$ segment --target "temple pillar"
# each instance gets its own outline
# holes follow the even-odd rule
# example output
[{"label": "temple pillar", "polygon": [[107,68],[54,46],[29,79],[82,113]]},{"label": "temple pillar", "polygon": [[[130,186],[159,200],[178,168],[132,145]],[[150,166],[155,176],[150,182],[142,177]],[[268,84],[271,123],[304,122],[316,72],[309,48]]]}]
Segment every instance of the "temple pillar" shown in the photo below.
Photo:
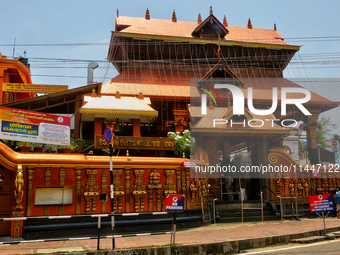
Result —
[{"label": "temple pillar", "polygon": [[81,180],[82,168],[80,167],[75,167],[75,171],[76,179],[75,181],[76,185],[76,196],[75,200],[76,208],[76,214],[81,214],[81,191],[82,185]]},{"label": "temple pillar", "polygon": [[27,176],[28,182],[27,180],[28,185],[27,198],[27,211],[26,215],[29,216],[31,216],[32,203],[33,195],[33,183],[34,167],[27,167]]},{"label": "temple pillar", "polygon": [[228,165],[230,164],[230,144],[229,142],[225,142],[224,144],[223,159],[223,165],[227,166]]},{"label": "temple pillar", "polygon": [[141,136],[140,123],[140,119],[130,119],[132,123],[133,133],[133,137],[139,137]]},{"label": "temple pillar", "polygon": [[95,118],[94,125],[94,148],[97,148],[97,136],[98,136],[102,135],[103,128],[102,126],[104,119],[105,118]]},{"label": "temple pillar", "polygon": [[[261,156],[261,164],[265,166],[268,166],[269,162],[268,161],[268,141],[267,137],[263,137],[261,140],[260,148]],[[264,173],[266,174],[262,177],[264,178],[263,183],[264,184],[268,187],[272,189],[271,190],[275,192],[273,188],[272,186],[271,188],[270,178],[270,174],[268,173]],[[267,187],[264,190],[262,189],[264,193],[264,197],[268,200],[270,199],[270,192]]]},{"label": "temple pillar", "polygon": [[124,169],[125,179],[125,212],[130,212],[130,186],[131,188],[130,175],[131,170],[130,168],[126,168]]},{"label": "temple pillar", "polygon": [[77,95],[76,98],[78,99],[75,103],[75,111],[78,111],[75,113],[74,126],[74,137],[75,139],[79,139],[80,137],[80,131],[81,125],[80,127],[81,119],[81,115],[78,110],[82,105],[82,99],[81,101],[82,95]]},{"label": "temple pillar", "polygon": [[307,119],[308,119],[308,123],[306,127],[307,136],[308,146],[308,153],[311,164],[318,164],[318,151],[317,144],[316,129],[320,127],[320,124],[317,123],[318,117],[319,115],[316,113],[312,113],[312,116],[308,116]]}]

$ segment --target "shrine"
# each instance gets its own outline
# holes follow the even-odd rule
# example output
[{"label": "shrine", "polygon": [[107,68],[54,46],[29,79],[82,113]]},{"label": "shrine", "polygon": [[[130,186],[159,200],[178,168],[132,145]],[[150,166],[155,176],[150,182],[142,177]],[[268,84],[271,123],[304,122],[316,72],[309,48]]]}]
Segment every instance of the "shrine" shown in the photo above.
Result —
[{"label": "shrine", "polygon": [[[143,18],[117,16],[115,27],[111,37],[107,58],[120,73],[105,84],[94,84],[75,89],[4,105],[10,107],[53,113],[75,114],[74,136],[88,140],[92,152],[65,155],[59,154],[15,152],[0,142],[0,172],[6,192],[13,192],[13,199],[5,206],[13,217],[30,216],[110,213],[109,188],[109,159],[103,134],[105,127],[111,127],[114,134],[115,155],[113,161],[114,211],[118,213],[127,212],[164,211],[164,198],[169,194],[185,194],[185,210],[191,213],[201,210],[201,198],[223,199],[219,175],[194,177],[186,163],[192,162],[199,166],[231,165],[236,166],[299,166],[283,148],[282,139],[292,133],[291,123],[303,121],[301,126],[307,133],[310,164],[318,164],[316,132],[319,113],[338,107],[339,103],[331,101],[313,92],[303,106],[312,115],[305,115],[297,104],[286,104],[285,115],[281,110],[283,100],[280,95],[276,99],[277,106],[273,108],[274,91],[279,95],[288,88],[301,89],[303,88],[283,77],[283,71],[301,46],[287,44],[274,23],[273,29],[262,29],[253,27],[251,19],[245,21],[245,27],[229,25],[225,15],[222,21],[215,17],[211,8],[208,16],[203,21],[200,13],[196,22],[179,21],[174,10],[169,20],[153,19],[149,9]],[[244,188],[248,200],[258,200],[257,194],[263,191],[265,200],[279,205],[279,197],[282,193],[302,196],[303,203],[308,203],[308,195],[331,192],[340,184],[340,179],[330,173],[320,173],[320,179],[294,172],[275,174],[262,172],[254,176],[240,175],[232,177],[240,180],[239,185],[226,189],[234,193]],[[189,157],[175,155],[176,139],[167,138],[168,132],[187,132],[188,129],[197,142]],[[29,231],[40,232],[40,225],[28,226],[19,220],[5,226],[6,235],[29,237]],[[237,102],[232,91],[215,87],[227,81],[243,93],[244,114],[234,114]],[[306,95],[287,91],[287,98],[299,103]],[[61,199],[52,201],[40,196],[44,192]],[[263,115],[253,111],[275,110]],[[243,159],[236,153],[244,151]],[[251,101],[247,91],[252,90]],[[231,179],[225,174],[224,179]]]}]

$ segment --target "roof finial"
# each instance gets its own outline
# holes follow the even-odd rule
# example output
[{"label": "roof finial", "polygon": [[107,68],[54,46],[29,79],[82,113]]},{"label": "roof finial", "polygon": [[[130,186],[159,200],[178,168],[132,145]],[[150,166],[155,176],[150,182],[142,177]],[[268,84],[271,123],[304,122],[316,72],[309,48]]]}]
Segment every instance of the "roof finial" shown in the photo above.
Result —
[{"label": "roof finial", "polygon": [[198,19],[197,23],[199,24],[203,23],[202,22],[201,14],[199,12]]},{"label": "roof finial", "polygon": [[228,25],[227,20],[225,14],[223,20],[223,25],[224,27],[228,27]]},{"label": "roof finial", "polygon": [[119,9],[117,7],[117,17],[119,17]]},{"label": "roof finial", "polygon": [[251,19],[249,17],[248,22],[248,26],[246,26],[250,29],[252,29]]},{"label": "roof finial", "polygon": [[172,22],[177,22],[177,20],[175,10],[173,12],[172,18]]},{"label": "roof finial", "polygon": [[274,25],[274,31],[277,31],[276,24],[275,22]]},{"label": "roof finial", "polygon": [[210,15],[212,15],[213,14],[212,7],[211,5],[210,7]]},{"label": "roof finial", "polygon": [[150,20],[150,15],[149,10],[147,7],[145,18],[146,20]]}]

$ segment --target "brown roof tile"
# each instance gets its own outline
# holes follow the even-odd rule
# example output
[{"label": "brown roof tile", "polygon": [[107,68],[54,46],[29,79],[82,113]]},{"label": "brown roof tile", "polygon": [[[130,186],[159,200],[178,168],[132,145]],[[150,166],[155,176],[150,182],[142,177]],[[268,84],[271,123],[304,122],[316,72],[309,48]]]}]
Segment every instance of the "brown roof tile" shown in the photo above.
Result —
[{"label": "brown roof tile", "polygon": [[[194,38],[191,34],[198,25],[197,22],[186,22],[182,21],[172,22],[172,20],[168,20],[154,19],[146,20],[145,18],[129,17],[117,17],[116,22],[118,29],[120,26],[119,32],[138,34],[151,35],[168,36],[175,37]],[[225,37],[224,41],[233,41],[249,43],[259,43],[268,44],[285,45],[285,46],[289,45],[288,43],[281,41],[285,38],[277,31],[268,29],[261,29],[257,28],[249,29],[247,27],[231,26],[229,24],[228,29],[229,33]]]}]

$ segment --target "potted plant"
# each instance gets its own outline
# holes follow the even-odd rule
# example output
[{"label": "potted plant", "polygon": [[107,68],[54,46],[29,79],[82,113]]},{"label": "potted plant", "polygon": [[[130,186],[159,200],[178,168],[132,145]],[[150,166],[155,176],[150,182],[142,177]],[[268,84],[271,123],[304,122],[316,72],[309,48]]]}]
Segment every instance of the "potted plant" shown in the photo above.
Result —
[{"label": "potted plant", "polygon": [[175,155],[179,157],[183,157],[183,153],[184,154],[186,158],[190,157],[190,150],[194,150],[196,142],[194,138],[192,136],[191,138],[190,131],[188,130],[184,130],[182,133],[178,132],[174,133],[175,132],[168,132],[167,136],[169,137],[167,138],[173,138],[175,143],[175,149],[174,151]]},{"label": "potted plant", "polygon": [[41,152],[39,153],[44,152],[44,149],[43,144],[39,143],[33,143],[32,145],[34,153],[35,152]]},{"label": "potted plant", "polygon": [[85,141],[81,139],[73,139],[72,137],[71,142],[72,152],[79,153],[81,153],[86,149],[87,145]]},{"label": "potted plant", "polygon": [[21,141],[16,144],[20,147],[20,151],[23,152],[29,152],[31,151],[32,143],[30,142]]},{"label": "potted plant", "polygon": [[45,152],[56,153],[57,151],[57,145],[50,145],[46,146],[45,150],[47,151]]},{"label": "potted plant", "polygon": [[71,145],[67,146],[69,145],[58,145],[57,147],[56,145],[57,151],[57,153],[71,153],[72,147]]}]

